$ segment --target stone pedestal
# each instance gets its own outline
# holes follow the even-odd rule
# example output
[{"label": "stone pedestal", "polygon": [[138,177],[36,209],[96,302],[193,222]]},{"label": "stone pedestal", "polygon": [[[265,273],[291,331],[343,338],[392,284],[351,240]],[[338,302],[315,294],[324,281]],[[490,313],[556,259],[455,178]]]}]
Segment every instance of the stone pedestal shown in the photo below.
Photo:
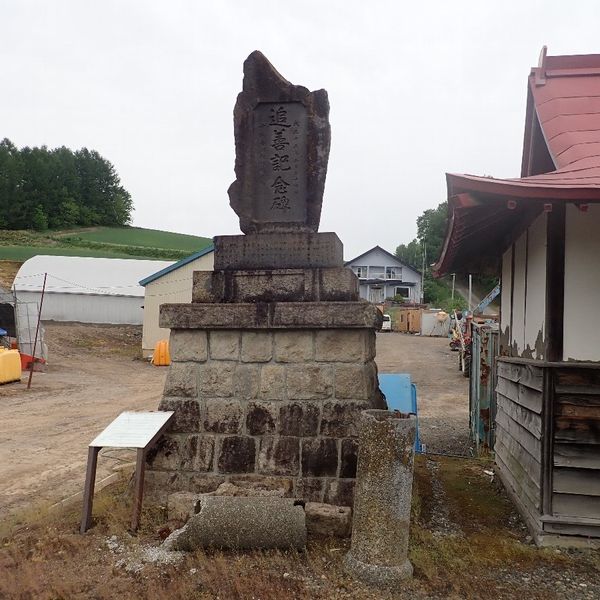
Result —
[{"label": "stone pedestal", "polygon": [[148,487],[165,495],[176,490],[211,491],[226,479],[238,485],[257,485],[284,489],[286,493],[310,501],[352,506],[357,450],[358,420],[362,410],[384,406],[378,386],[375,353],[375,331],[381,326],[381,314],[372,304],[358,300],[358,281],[352,271],[339,265],[313,269],[285,268],[266,270],[221,270],[195,273],[192,304],[166,304],[161,307],[160,326],[171,328],[170,349],[171,361],[160,410],[175,410],[174,425],[149,457]]},{"label": "stone pedestal", "polygon": [[346,567],[352,574],[369,583],[377,585],[392,585],[412,575],[412,566],[407,557],[408,548],[416,426],[416,418],[396,412],[381,410],[368,410],[361,415],[359,442],[360,448],[355,499],[351,547],[346,557]]}]

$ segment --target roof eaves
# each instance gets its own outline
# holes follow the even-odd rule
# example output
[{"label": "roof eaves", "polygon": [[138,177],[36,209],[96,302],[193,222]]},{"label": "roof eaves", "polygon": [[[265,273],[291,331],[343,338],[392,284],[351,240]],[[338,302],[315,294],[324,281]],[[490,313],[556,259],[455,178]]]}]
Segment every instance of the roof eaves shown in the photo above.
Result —
[{"label": "roof eaves", "polygon": [[139,281],[139,285],[144,287],[148,284],[162,277],[167,274],[176,270],[188,264],[193,261],[214,251],[214,245],[212,244],[203,249],[170,265],[155,273]]}]

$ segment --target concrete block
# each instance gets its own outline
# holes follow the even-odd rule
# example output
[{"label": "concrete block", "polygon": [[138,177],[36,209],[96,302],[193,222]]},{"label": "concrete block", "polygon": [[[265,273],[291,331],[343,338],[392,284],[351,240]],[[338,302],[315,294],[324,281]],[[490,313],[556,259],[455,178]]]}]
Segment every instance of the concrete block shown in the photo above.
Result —
[{"label": "concrete block", "polygon": [[285,437],[279,436],[275,437],[265,436],[260,438],[260,445],[258,459],[258,472],[271,475],[284,475],[293,476],[298,475],[299,469],[299,438],[295,437]]},{"label": "concrete block", "polygon": [[324,502],[338,506],[348,506],[352,508],[354,507],[354,501],[355,479],[332,479],[327,482],[324,497]]},{"label": "concrete block", "polygon": [[305,507],[307,531],[309,536],[314,537],[338,537],[342,538],[349,537],[351,532],[352,520],[352,511],[350,507],[333,505],[317,502],[307,502]]},{"label": "concrete block", "polygon": [[254,399],[258,397],[260,386],[260,366],[255,364],[239,364],[235,366],[234,381],[234,392],[235,396],[243,400]]},{"label": "concrete block", "polygon": [[259,402],[256,401],[248,403],[246,417],[246,428],[249,435],[262,435],[275,433],[278,427],[279,402]]},{"label": "concrete block", "polygon": [[200,406],[198,400],[194,398],[170,397],[163,397],[159,404],[158,410],[165,411],[174,411],[175,415],[169,427],[170,433],[187,432],[198,432],[200,428]]},{"label": "concrete block", "polygon": [[296,485],[295,496],[307,502],[320,502],[323,500],[325,480],[321,478],[303,477],[298,479]]},{"label": "concrete block", "polygon": [[342,478],[356,478],[357,461],[359,446],[357,438],[349,438],[347,439],[343,439],[341,443],[341,448],[340,471],[339,476]]},{"label": "concrete block", "polygon": [[171,360],[175,362],[194,361],[199,362],[203,362],[207,360],[208,348],[206,331],[176,330],[172,330],[170,334],[169,345],[169,349]]},{"label": "concrete block", "polygon": [[345,400],[335,401],[328,401],[323,404],[320,431],[321,435],[338,438],[345,437],[353,437],[358,436],[358,426],[361,411],[371,408],[371,405],[367,402],[357,402]]},{"label": "concrete block", "polygon": [[306,401],[300,402],[291,402],[281,405],[279,409],[279,434],[286,436],[312,437],[318,434],[320,411],[320,407],[317,403]]},{"label": "concrete block", "polygon": [[239,360],[240,354],[240,331],[210,331],[209,338],[210,357],[214,360]]},{"label": "concrete block", "polygon": [[315,352],[317,361],[334,362],[364,362],[366,343],[366,330],[333,330],[317,331],[315,337]]},{"label": "concrete block", "polygon": [[196,434],[176,435],[168,435],[162,437],[147,454],[147,462],[153,469],[176,471],[208,471],[212,469],[214,448],[214,437]]},{"label": "concrete block", "polygon": [[203,427],[205,431],[214,433],[229,434],[240,433],[242,425],[242,407],[240,401],[231,399],[219,398],[217,399],[206,399],[204,402],[205,407]]},{"label": "concrete block", "polygon": [[302,477],[336,477],[338,468],[338,444],[336,439],[328,438],[303,438],[301,445],[301,455]]},{"label": "concrete block", "polygon": [[267,400],[281,400],[286,399],[286,368],[284,365],[272,364],[266,364],[261,367],[260,377],[259,398]]},{"label": "concrete block", "polygon": [[188,362],[177,363],[173,362],[169,367],[165,383],[164,395],[174,397],[195,397],[197,394],[196,363]]},{"label": "concrete block", "polygon": [[370,369],[363,364],[343,364],[334,366],[335,382],[335,398],[348,399],[366,400],[370,398],[374,383],[368,380],[372,375]]},{"label": "concrete block", "polygon": [[311,331],[294,330],[290,331],[276,331],[274,334],[275,356],[275,361],[289,363],[300,363],[314,360],[314,333]]},{"label": "concrete block", "polygon": [[205,397],[211,397],[216,398],[232,396],[234,387],[233,377],[236,369],[234,363],[222,362],[211,362],[198,366],[198,388],[201,395]]},{"label": "concrete block", "polygon": [[294,365],[288,367],[287,376],[287,386],[288,398],[292,400],[313,399],[319,399],[328,398],[333,395],[333,372],[332,367],[325,365]]},{"label": "concrete block", "polygon": [[221,439],[219,446],[218,467],[219,473],[243,473],[254,472],[255,468],[256,450],[255,440],[251,437],[241,436],[229,436]]},{"label": "concrete block", "polygon": [[272,359],[273,353],[273,341],[271,332],[257,331],[242,331],[241,362],[250,362],[255,363],[268,362]]}]

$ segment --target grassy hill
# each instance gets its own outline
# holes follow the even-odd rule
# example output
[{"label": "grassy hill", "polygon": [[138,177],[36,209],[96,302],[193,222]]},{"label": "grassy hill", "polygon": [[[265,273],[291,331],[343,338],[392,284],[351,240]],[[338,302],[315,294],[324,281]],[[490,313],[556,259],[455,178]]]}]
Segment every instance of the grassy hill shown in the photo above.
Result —
[{"label": "grassy hill", "polygon": [[0,260],[24,261],[38,254],[116,258],[130,258],[172,260],[178,260],[209,245],[213,241],[209,238],[134,227],[96,227],[84,229],[40,232],[0,230]]}]

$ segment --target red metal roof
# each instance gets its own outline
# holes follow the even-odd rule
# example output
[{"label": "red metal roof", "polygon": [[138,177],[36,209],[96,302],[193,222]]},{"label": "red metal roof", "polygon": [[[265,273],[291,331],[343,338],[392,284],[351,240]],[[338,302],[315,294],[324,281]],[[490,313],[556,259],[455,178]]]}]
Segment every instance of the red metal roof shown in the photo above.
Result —
[{"label": "red metal roof", "polygon": [[512,230],[541,212],[545,203],[564,201],[584,203],[600,201],[600,55],[548,56],[543,48],[539,66],[531,70],[528,81],[528,95],[521,177],[504,179],[461,174],[446,174],[449,203],[449,223],[442,253],[434,269],[438,275],[454,271],[472,270],[481,262],[500,255],[504,251]]}]

